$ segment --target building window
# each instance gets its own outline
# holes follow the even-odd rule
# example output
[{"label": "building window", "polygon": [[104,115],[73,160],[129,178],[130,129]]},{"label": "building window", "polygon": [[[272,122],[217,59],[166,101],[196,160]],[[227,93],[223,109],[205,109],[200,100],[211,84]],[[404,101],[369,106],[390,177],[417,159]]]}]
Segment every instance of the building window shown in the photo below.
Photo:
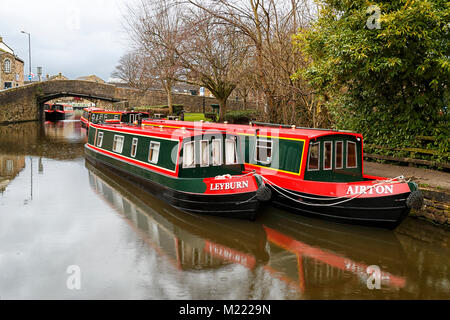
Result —
[{"label": "building window", "polygon": [[14,169],[14,161],[12,160],[6,160],[6,168],[7,174],[12,174]]},{"label": "building window", "polygon": [[348,141],[347,144],[347,168],[357,168],[357,159],[356,144],[357,143]]},{"label": "building window", "polygon": [[4,89],[8,89],[12,88],[12,82],[5,82],[4,85]]},{"label": "building window", "polygon": [[151,163],[156,164],[158,163],[160,147],[160,143],[158,142],[151,142],[150,144],[148,161]]},{"label": "building window", "polygon": [[200,164],[202,167],[206,167],[209,166],[210,150],[209,146],[209,142],[205,140],[202,140],[200,143],[200,153],[201,155]]},{"label": "building window", "polygon": [[309,150],[310,148],[309,155],[309,161],[308,170],[311,171],[318,171],[319,169],[320,149],[320,143],[314,143],[316,144],[311,144]]},{"label": "building window", "polygon": [[113,147],[113,151],[117,153],[122,153],[123,149],[124,140],[124,136],[120,136],[116,135],[114,137]]},{"label": "building window", "polygon": [[218,166],[222,165],[222,144],[220,139],[214,139],[212,142],[212,165],[214,166]]},{"label": "building window", "polygon": [[272,161],[272,141],[266,140],[261,139],[257,138],[256,143],[255,161],[265,164],[270,164]]},{"label": "building window", "polygon": [[11,61],[9,59],[5,59],[4,64],[4,72],[7,73],[11,73]]},{"label": "building window", "polygon": [[103,134],[103,132],[99,132],[97,136],[97,147],[102,147],[103,139],[104,132]]},{"label": "building window", "polygon": [[335,168],[338,169],[343,169],[343,143],[342,141],[338,141],[337,143],[336,141],[335,152]]},{"label": "building window", "polygon": [[234,139],[227,139],[226,142],[226,154],[225,152],[226,163],[227,165],[236,164],[237,164],[238,161],[237,160],[236,140]]},{"label": "building window", "polygon": [[135,158],[136,157],[138,142],[138,138],[133,138],[132,142],[131,153],[131,157]]},{"label": "building window", "polygon": [[189,142],[184,145],[183,162],[183,168],[190,168],[195,167],[195,146],[194,142]]},{"label": "building window", "polygon": [[332,142],[328,141],[324,142],[324,170],[332,170]]}]

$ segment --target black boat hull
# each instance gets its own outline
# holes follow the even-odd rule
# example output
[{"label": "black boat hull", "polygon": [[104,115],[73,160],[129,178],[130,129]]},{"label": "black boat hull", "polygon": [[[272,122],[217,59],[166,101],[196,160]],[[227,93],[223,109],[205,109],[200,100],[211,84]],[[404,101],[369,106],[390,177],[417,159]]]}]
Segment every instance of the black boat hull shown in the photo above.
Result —
[{"label": "black boat hull", "polygon": [[99,168],[108,170],[113,174],[124,177],[134,184],[142,188],[176,208],[182,211],[195,214],[199,214],[219,216],[251,220],[255,219],[261,203],[256,199],[256,192],[238,194],[220,195],[205,195],[183,192],[169,188],[154,181],[149,180],[114,166],[109,163],[94,157],[86,152],[86,160],[92,164]]},{"label": "black boat hull", "polygon": [[300,201],[294,201],[292,194],[286,197],[272,188],[273,196],[272,203],[274,206],[288,211],[301,214],[307,216],[328,220],[341,223],[352,224],[391,229],[395,229],[409,214],[410,210],[405,203],[410,193],[374,198],[357,198],[347,202],[334,206],[326,206],[333,201],[310,200],[305,197],[312,197],[319,198],[317,195],[300,193],[289,190],[289,193],[293,193],[297,194],[299,199],[305,196],[303,205]]}]

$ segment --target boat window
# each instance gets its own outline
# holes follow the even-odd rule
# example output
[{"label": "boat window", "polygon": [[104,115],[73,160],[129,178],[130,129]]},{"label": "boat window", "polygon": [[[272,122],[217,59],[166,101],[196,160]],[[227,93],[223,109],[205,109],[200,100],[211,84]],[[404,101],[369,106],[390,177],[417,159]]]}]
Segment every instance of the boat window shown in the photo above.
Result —
[{"label": "boat window", "polygon": [[324,170],[331,170],[332,168],[332,143],[331,141],[327,141],[325,142],[324,143]]},{"label": "boat window", "polygon": [[183,168],[190,168],[195,167],[195,146],[194,142],[189,142],[184,145],[183,162]]},{"label": "boat window", "polygon": [[308,171],[318,171],[319,169],[320,146],[320,143],[310,144],[309,159]]},{"label": "boat window", "polygon": [[119,120],[119,115],[115,114],[117,115],[114,115],[114,120]]},{"label": "boat window", "polygon": [[218,166],[222,165],[222,144],[220,139],[214,139],[212,142],[212,165],[214,166]]},{"label": "boat window", "polygon": [[348,141],[347,144],[347,168],[357,168],[357,159],[356,148],[356,144],[357,143]]},{"label": "boat window", "polygon": [[151,163],[156,164],[158,163],[160,147],[160,143],[158,142],[151,142],[150,145],[149,152],[149,156],[148,161]]},{"label": "boat window", "polygon": [[209,142],[205,140],[202,140],[200,143],[200,149],[201,159],[200,163],[202,167],[206,167],[209,166],[209,159],[210,153]]},{"label": "boat window", "polygon": [[102,132],[98,132],[97,139],[97,147],[102,147],[103,139],[103,137],[104,133]]},{"label": "boat window", "polygon": [[135,158],[136,157],[137,149],[138,142],[138,138],[133,138],[132,142],[131,153],[131,157]]},{"label": "boat window", "polygon": [[272,141],[257,138],[256,145],[256,151],[255,153],[256,161],[265,164],[270,164],[272,161]]},{"label": "boat window", "polygon": [[338,169],[343,169],[343,143],[342,141],[338,141],[336,142],[335,151],[335,168]]},{"label": "boat window", "polygon": [[227,139],[226,142],[226,154],[225,152],[226,163],[227,165],[232,164],[236,164],[237,162],[236,141],[233,139]]},{"label": "boat window", "polygon": [[114,137],[113,147],[113,151],[117,153],[122,153],[123,149],[124,136],[120,136],[116,135]]}]

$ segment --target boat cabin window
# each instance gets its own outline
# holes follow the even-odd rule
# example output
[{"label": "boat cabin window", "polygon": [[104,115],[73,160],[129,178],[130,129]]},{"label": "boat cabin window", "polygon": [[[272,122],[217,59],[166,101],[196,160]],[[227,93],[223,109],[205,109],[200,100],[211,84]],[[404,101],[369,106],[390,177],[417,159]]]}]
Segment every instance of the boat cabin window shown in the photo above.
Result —
[{"label": "boat cabin window", "polygon": [[256,142],[256,151],[255,153],[256,161],[265,164],[270,164],[272,161],[272,141],[260,139],[258,138]]},{"label": "boat cabin window", "polygon": [[151,142],[150,144],[148,161],[151,163],[156,164],[158,163],[160,147],[160,143],[158,142]]},{"label": "boat cabin window", "polygon": [[102,132],[98,132],[97,137],[97,147],[102,147],[103,139],[103,137],[104,133]]},{"label": "boat cabin window", "polygon": [[332,170],[332,152],[333,150],[332,145],[333,145],[331,141],[327,141],[325,142],[324,143],[324,170]]},{"label": "boat cabin window", "polygon": [[189,142],[184,145],[183,162],[183,168],[190,168],[195,167],[195,142],[193,141],[191,142]]},{"label": "boat cabin window", "polygon": [[201,161],[200,165],[203,167],[205,167],[209,166],[210,150],[209,146],[209,142],[205,140],[202,140],[200,143],[200,147]]},{"label": "boat cabin window", "polygon": [[310,145],[309,152],[309,161],[308,170],[311,171],[318,171],[319,169],[320,148],[320,143],[314,143]]},{"label": "boat cabin window", "polygon": [[135,158],[136,157],[138,141],[138,138],[133,138],[132,142],[131,151],[131,157]]},{"label": "boat cabin window", "polygon": [[357,168],[357,156],[356,152],[357,148],[356,147],[356,143],[354,142],[347,141],[347,168]]},{"label": "boat cabin window", "polygon": [[338,169],[343,169],[343,142],[341,141],[337,141],[335,147],[335,168]]},{"label": "boat cabin window", "polygon": [[233,164],[237,164],[237,159],[236,140],[234,139],[227,139],[226,142],[226,155],[225,153],[226,163],[228,165]]},{"label": "boat cabin window", "polygon": [[116,135],[114,137],[113,147],[113,151],[117,153],[122,153],[123,150],[124,136],[120,136]]},{"label": "boat cabin window", "polygon": [[212,165],[214,166],[218,166],[222,165],[222,144],[220,139],[214,139],[212,142]]}]

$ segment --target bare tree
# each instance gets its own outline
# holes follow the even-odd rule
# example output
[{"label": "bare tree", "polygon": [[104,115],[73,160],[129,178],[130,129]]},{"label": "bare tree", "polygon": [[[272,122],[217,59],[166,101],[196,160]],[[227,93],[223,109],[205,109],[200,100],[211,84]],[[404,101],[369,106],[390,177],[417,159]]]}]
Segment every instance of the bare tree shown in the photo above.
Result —
[{"label": "bare tree", "polygon": [[245,39],[240,32],[232,26],[219,23],[216,18],[202,11],[196,10],[190,10],[184,20],[185,33],[184,40],[178,53],[186,74],[185,81],[189,83],[198,85],[207,88],[214,96],[218,100],[220,107],[220,121],[224,120],[227,109],[227,100],[236,87],[244,71],[243,66],[247,56],[248,46]]},{"label": "bare tree", "polygon": [[169,113],[173,114],[173,102],[172,89],[179,76],[180,70],[179,58],[177,54],[181,39],[181,13],[180,6],[174,2],[169,0],[140,0],[137,4],[128,6],[128,10],[125,18],[127,22],[128,30],[135,46],[145,55],[147,68],[160,83],[167,95],[169,109]]},{"label": "bare tree", "polygon": [[121,80],[131,86],[131,87],[145,92],[147,90],[155,84],[155,80],[148,68],[145,57],[141,53],[134,51],[126,54],[120,58],[119,63],[112,74],[112,76]]},{"label": "bare tree", "polygon": [[233,27],[245,36],[252,47],[250,51],[254,66],[253,71],[256,80],[254,89],[263,93],[265,100],[264,110],[269,120],[294,123],[299,121],[308,123],[308,118],[304,116],[302,120],[298,120],[298,114],[307,109],[304,102],[311,98],[312,93],[305,83],[299,81],[295,82],[290,78],[304,61],[300,52],[294,51],[291,37],[301,28],[306,27],[313,16],[309,0],[217,0],[213,1],[197,0],[186,0],[191,4],[199,8],[216,19],[219,23]]}]

